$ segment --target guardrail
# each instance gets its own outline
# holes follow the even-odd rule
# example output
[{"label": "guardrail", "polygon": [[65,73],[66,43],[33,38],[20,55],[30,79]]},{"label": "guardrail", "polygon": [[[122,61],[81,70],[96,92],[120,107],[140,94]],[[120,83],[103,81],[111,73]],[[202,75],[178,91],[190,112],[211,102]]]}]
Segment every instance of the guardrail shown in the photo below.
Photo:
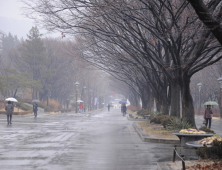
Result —
[{"label": "guardrail", "polygon": [[183,170],[187,169],[185,167],[185,162],[183,158],[179,155],[177,151],[176,146],[174,146],[173,158],[173,162],[175,162],[176,156],[177,155],[182,161],[182,170]]}]

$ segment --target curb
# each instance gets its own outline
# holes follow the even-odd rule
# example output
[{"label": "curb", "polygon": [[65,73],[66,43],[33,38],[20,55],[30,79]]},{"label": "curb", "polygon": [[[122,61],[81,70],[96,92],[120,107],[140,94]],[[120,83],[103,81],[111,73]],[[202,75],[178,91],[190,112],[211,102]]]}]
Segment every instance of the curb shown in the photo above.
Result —
[{"label": "curb", "polygon": [[168,139],[156,138],[150,137],[146,134],[143,133],[143,128],[138,126],[136,122],[135,123],[134,121],[133,126],[139,135],[143,142],[152,142],[156,143],[171,144],[175,144],[180,145],[180,142],[178,138],[178,140],[172,139]]},{"label": "curb", "polygon": [[[174,162],[158,162],[157,165],[157,170],[171,170],[173,169],[169,167],[168,163],[172,164]],[[178,161],[176,162],[180,162],[182,161]],[[182,163],[181,162],[181,164],[182,164]],[[176,167],[176,164],[175,165]],[[181,167],[182,169],[182,166]],[[178,169],[179,169],[179,168],[178,167]]]},{"label": "curb", "polygon": [[128,114],[127,116],[128,120],[133,121],[145,121],[149,119],[137,119],[131,118]]}]

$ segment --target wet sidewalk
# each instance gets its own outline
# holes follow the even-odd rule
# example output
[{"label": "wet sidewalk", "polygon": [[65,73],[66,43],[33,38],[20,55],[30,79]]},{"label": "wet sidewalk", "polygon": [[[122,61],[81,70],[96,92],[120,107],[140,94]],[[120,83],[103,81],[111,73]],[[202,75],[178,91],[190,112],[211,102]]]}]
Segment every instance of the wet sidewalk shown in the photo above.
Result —
[{"label": "wet sidewalk", "polygon": [[91,115],[87,114],[80,115],[73,113],[56,113],[52,114],[48,113],[38,113],[38,117],[36,118],[32,115],[27,115],[21,116],[13,115],[12,120],[12,125],[7,125],[6,119],[6,115],[0,115],[0,160],[1,170],[30,170],[34,169],[45,170],[128,170],[155,170],[157,167],[157,162],[171,161],[172,150],[173,146],[169,144],[159,144],[147,142],[142,142],[132,125],[132,123],[127,118],[122,116],[119,109],[113,109],[109,112],[106,110],[92,113]]}]

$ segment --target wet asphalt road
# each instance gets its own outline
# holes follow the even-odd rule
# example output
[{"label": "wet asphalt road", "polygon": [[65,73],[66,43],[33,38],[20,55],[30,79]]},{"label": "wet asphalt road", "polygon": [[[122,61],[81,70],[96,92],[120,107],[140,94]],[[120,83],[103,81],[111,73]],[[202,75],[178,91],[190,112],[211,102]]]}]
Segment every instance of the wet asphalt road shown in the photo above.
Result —
[{"label": "wet asphalt road", "polygon": [[12,125],[6,125],[6,115],[0,115],[0,170],[20,169],[23,170],[29,169],[54,170],[125,170],[155,170],[157,161],[168,161],[172,160],[172,145],[142,142],[132,125],[132,121],[127,120],[127,118],[122,116],[119,109],[111,109],[111,113],[106,110],[100,111],[93,114],[86,114],[82,116],[72,113],[49,114],[45,113],[38,113],[38,117],[35,119],[33,115],[19,116],[13,115]]}]

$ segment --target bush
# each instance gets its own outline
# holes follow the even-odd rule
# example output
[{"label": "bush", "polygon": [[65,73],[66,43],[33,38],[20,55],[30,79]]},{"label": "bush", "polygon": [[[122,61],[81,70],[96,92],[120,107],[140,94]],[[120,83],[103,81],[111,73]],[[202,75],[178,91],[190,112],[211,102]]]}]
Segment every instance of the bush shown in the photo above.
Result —
[{"label": "bush", "polygon": [[141,115],[139,114],[141,113],[145,110],[143,109],[139,109],[141,110],[137,111],[137,115]]},{"label": "bush", "polygon": [[171,116],[165,115],[161,115],[157,116],[151,119],[150,122],[151,124],[152,122],[157,124],[161,124],[163,120],[168,118]]},{"label": "bush", "polygon": [[[54,100],[50,100],[49,99],[48,104],[50,106],[48,106],[52,111],[56,111],[60,110],[61,105],[60,104],[58,101]],[[44,102],[45,106],[47,103],[45,102]]]},{"label": "bush", "polygon": [[215,132],[214,131],[210,129],[205,126],[203,126],[198,129],[201,130],[207,133],[211,133],[215,134]]},{"label": "bush", "polygon": [[175,117],[172,117],[170,120],[169,124],[167,126],[166,124],[166,129],[169,130],[177,130],[186,129],[193,128],[191,124],[190,124],[188,120],[184,119],[180,119]]},{"label": "bush", "polygon": [[33,109],[32,107],[20,102],[16,102],[15,104],[17,108],[18,107],[23,110],[25,111],[29,111]]},{"label": "bush", "polygon": [[167,126],[168,125],[169,125],[171,121],[172,118],[173,120],[173,117],[167,116],[162,120],[162,122],[161,123],[165,129]]},{"label": "bush", "polygon": [[163,115],[159,112],[154,112],[150,113],[150,121],[153,117],[154,118],[158,116]]},{"label": "bush", "polygon": [[217,158],[221,159],[222,157],[222,141],[220,141],[214,140],[212,145],[214,146],[210,147],[206,147],[206,146],[202,148],[198,148],[196,151],[196,154],[202,158],[204,159],[205,157],[205,159],[210,158],[217,159]]},{"label": "bush", "polygon": [[150,112],[144,109],[142,109],[138,111],[137,114],[137,115],[142,116],[151,114],[150,113]]}]

